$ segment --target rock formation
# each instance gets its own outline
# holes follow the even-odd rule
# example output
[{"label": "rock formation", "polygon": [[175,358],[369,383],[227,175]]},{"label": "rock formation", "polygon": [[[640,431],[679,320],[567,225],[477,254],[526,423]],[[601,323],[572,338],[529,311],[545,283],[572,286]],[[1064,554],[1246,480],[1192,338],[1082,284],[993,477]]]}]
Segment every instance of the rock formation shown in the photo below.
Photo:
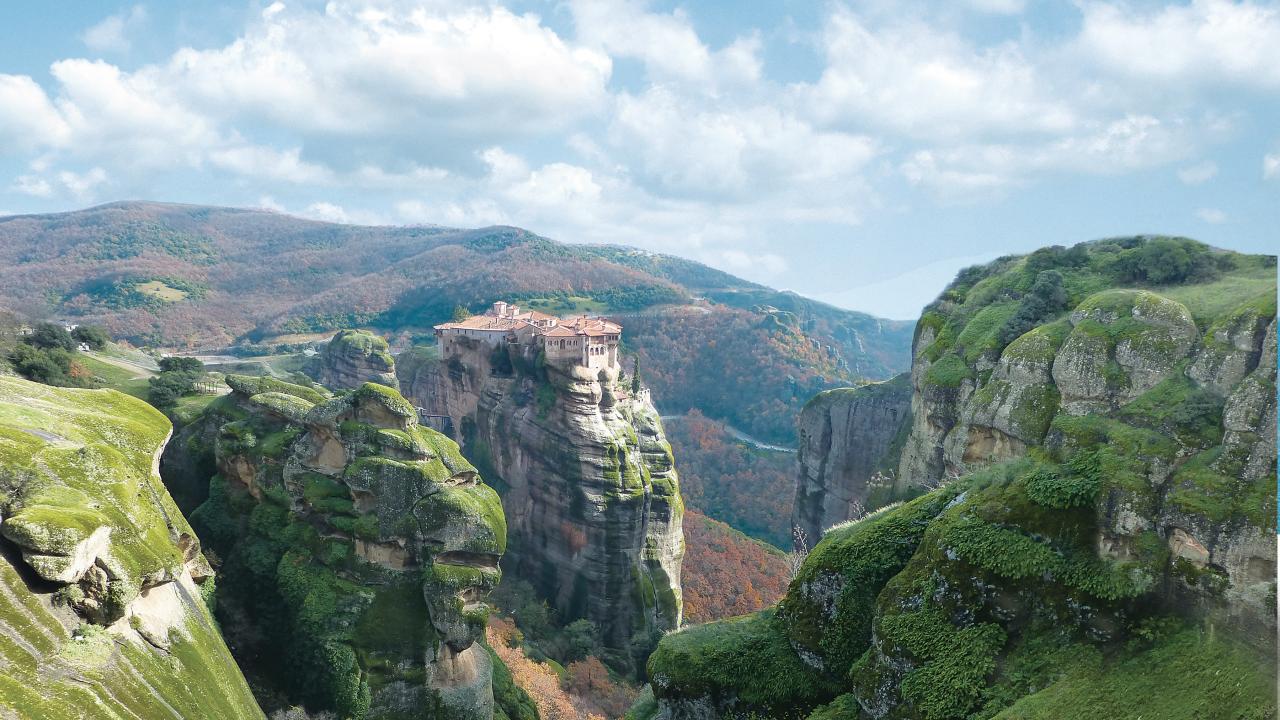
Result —
[{"label": "rock formation", "polygon": [[400,357],[406,392],[419,406],[450,417],[466,453],[500,488],[513,542],[505,567],[530,580],[567,620],[586,617],[597,625],[602,640],[619,664],[643,660],[661,633],[681,624],[680,568],[684,550],[681,523],[683,508],[671,451],[647,391],[620,380],[615,367],[598,370],[542,362],[512,346],[496,370],[490,346],[479,343],[441,362],[422,352]]},{"label": "rock formation", "polygon": [[112,390],[77,390],[53,388],[10,377],[0,379],[0,606],[0,716],[20,718],[263,718],[205,603],[215,582],[198,540],[160,482],[155,465],[172,429],[166,417],[145,403]]},{"label": "rock formation", "polygon": [[[778,716],[824,718],[1226,717],[1274,715],[1276,607],[1276,259],[1223,253],[1187,240],[1135,238],[1046,250],[965,270],[927,310],[917,326],[911,380],[911,419],[892,492],[901,502],[828,532],[812,551],[777,609],[666,636],[648,664],[663,718]],[[849,457],[867,443],[864,426],[854,423],[824,449],[826,402],[818,402],[801,429],[812,458]],[[801,490],[827,481],[807,462]],[[840,496],[867,497],[875,488],[854,486]],[[1161,272],[1159,287],[1143,286],[1153,272]]]},{"label": "rock formation", "polygon": [[833,390],[818,394],[806,405],[798,420],[799,468],[792,524],[806,539],[806,549],[816,543],[826,529],[886,504],[891,498],[897,461],[902,442],[910,426],[911,385],[909,375],[903,374],[889,381],[859,387]]},{"label": "rock formation", "polygon": [[382,338],[369,332],[358,330],[341,330],[327,343],[312,360],[307,369],[309,375],[323,386],[335,390],[355,389],[367,381],[398,389],[394,361],[388,350],[388,343]]},{"label": "rock formation", "polygon": [[233,394],[215,402],[205,413],[220,427],[214,445],[217,469],[208,498],[194,514],[194,522],[223,559],[225,581],[219,587],[220,616],[244,664],[311,710],[332,709],[344,718],[434,717],[488,719],[493,715],[490,656],[478,644],[488,612],[484,599],[499,579],[498,561],[506,545],[506,523],[498,498],[449,439],[418,424],[416,410],[392,388],[370,382],[332,400],[317,396],[315,390],[263,378],[227,376]]}]

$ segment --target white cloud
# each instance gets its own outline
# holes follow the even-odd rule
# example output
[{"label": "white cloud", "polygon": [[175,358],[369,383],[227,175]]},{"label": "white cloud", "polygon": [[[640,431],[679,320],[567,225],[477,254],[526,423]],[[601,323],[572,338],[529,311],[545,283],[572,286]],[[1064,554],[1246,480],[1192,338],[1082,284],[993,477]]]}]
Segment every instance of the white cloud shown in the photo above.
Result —
[{"label": "white cloud", "polygon": [[221,143],[222,134],[210,119],[175,100],[174,89],[148,72],[128,73],[106,62],[74,59],[55,62],[50,69],[60,86],[56,104],[70,130],[69,137],[60,145],[73,155],[90,158],[110,158],[119,165],[147,167],[198,166],[206,150]]},{"label": "white cloud", "polygon": [[78,200],[82,201],[92,198],[94,189],[107,181],[107,173],[102,167],[96,167],[83,173],[78,173],[71,171],[60,171],[57,176],[60,183]]},{"label": "white cloud", "polygon": [[1179,180],[1183,183],[1189,185],[1198,185],[1206,182],[1216,176],[1218,169],[1217,165],[1211,161],[1206,161],[1180,169],[1177,173]]},{"label": "white cloud", "polygon": [[958,35],[913,20],[885,27],[874,27],[853,11],[837,6],[828,19],[821,43],[827,64],[818,83],[800,88],[817,118],[834,126],[874,126],[915,138],[945,140],[1013,133],[1058,133],[1071,130],[1079,123],[1076,110],[1053,90],[1053,78],[1042,75],[1015,42],[984,48],[976,47]]},{"label": "white cloud", "polygon": [[1263,159],[1263,175],[1264,179],[1271,179],[1280,177],[1280,153],[1265,155]]},{"label": "white cloud", "polygon": [[1227,82],[1271,88],[1280,86],[1280,8],[1273,3],[1235,2],[1228,0],[1194,0],[1189,4],[1158,5],[1141,10],[1122,4],[1088,2],[1082,5],[1083,25],[1077,43],[1083,57],[1091,58],[1116,74],[1165,83],[1176,90],[1178,84]]},{"label": "white cloud", "polygon": [[567,43],[532,14],[517,15],[501,7],[439,10],[393,6],[380,10],[352,0],[334,0],[320,12],[304,9],[274,9],[228,46],[210,50],[182,49],[167,64],[147,71],[181,93],[184,101],[214,116],[265,119],[299,131],[357,136],[418,136],[434,133],[460,137],[484,132],[511,134],[558,127],[603,105],[612,64],[606,54]]},{"label": "white cloud", "polygon": [[68,197],[78,202],[83,202],[93,199],[97,188],[107,182],[109,176],[102,167],[95,167],[83,172],[64,170],[47,175],[27,174],[19,176],[14,183],[13,189],[20,193],[39,198],[51,198],[57,196]]},{"label": "white cloud", "polygon": [[300,214],[305,217],[328,222],[341,223],[346,223],[351,222],[348,213],[340,206],[326,202],[316,202],[306,207]]},{"label": "white cloud", "polygon": [[1196,217],[1205,222],[1211,224],[1219,224],[1224,223],[1227,219],[1227,215],[1221,210],[1214,208],[1201,208],[1195,212]]},{"label": "white cloud", "polygon": [[1104,124],[1091,126],[1081,133],[1034,145],[994,144],[957,145],[946,149],[915,152],[899,169],[912,184],[924,186],[948,201],[969,201],[987,198],[1013,186],[1028,183],[1039,173],[1063,171],[1089,175],[1112,175],[1156,166],[1181,159],[1189,151],[1188,128],[1178,123],[1167,123],[1147,115],[1132,115]]},{"label": "white cloud", "polygon": [[860,174],[879,149],[868,136],[816,130],[810,124],[773,106],[755,106],[716,108],[697,98],[686,97],[659,86],[637,96],[622,94],[608,135],[614,147],[632,161],[630,167],[661,191],[692,197],[720,199],[756,197],[793,188],[860,191]]},{"label": "white cloud", "polygon": [[650,12],[643,0],[572,0],[570,4],[578,40],[612,56],[641,60],[651,78],[660,81],[684,81],[707,85],[756,82],[760,77],[761,69],[759,37],[752,35],[741,37],[722,50],[713,52],[703,43],[683,10],[677,9],[668,14]]},{"label": "white cloud", "polygon": [[41,87],[29,76],[0,74],[0,154],[33,149],[63,143],[70,132],[67,124]]},{"label": "white cloud", "polygon": [[127,52],[131,47],[130,33],[134,31],[146,21],[148,15],[143,5],[136,5],[129,10],[108,17],[84,31],[81,36],[81,40],[91,50],[102,52]]},{"label": "white cloud", "polygon": [[775,253],[750,253],[735,249],[729,249],[718,252],[711,262],[731,272],[741,274],[748,274],[754,277],[775,277],[780,275],[788,269],[788,264],[785,258]]},{"label": "white cloud", "polygon": [[294,183],[331,183],[334,175],[328,168],[301,160],[301,149],[277,150],[267,146],[239,145],[210,151],[209,160],[213,165],[242,175]]},{"label": "white cloud", "polygon": [[35,197],[42,198],[52,197],[54,191],[53,187],[47,179],[34,175],[21,175],[16,180],[13,187],[18,192]]}]

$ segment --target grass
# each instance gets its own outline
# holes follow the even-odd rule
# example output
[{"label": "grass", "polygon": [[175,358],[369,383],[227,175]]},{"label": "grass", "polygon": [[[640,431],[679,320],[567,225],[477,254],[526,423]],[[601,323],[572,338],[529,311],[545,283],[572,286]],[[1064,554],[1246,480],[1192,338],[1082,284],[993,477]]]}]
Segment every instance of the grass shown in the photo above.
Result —
[{"label": "grass", "polygon": [[1242,645],[1221,640],[1191,628],[1160,642],[1151,650],[1098,665],[1083,663],[1074,667],[1049,687],[1023,698],[994,717],[998,720],[1045,720],[1070,717],[1089,717],[1113,720],[1195,720],[1208,717],[1224,720],[1258,720],[1275,717],[1276,702],[1274,661],[1259,657]]},{"label": "grass", "polygon": [[523,300],[518,303],[522,308],[558,315],[573,315],[601,313],[609,312],[610,307],[608,303],[586,297],[573,295],[565,297],[545,298],[531,298]]},{"label": "grass", "polygon": [[1268,267],[1251,256],[1247,257],[1241,256],[1239,261],[1244,267],[1212,282],[1190,285],[1182,285],[1158,288],[1158,292],[1166,297],[1180,302],[1188,308],[1199,326],[1203,328],[1214,319],[1242,304],[1268,291],[1275,292],[1277,281],[1277,272],[1274,265]]},{"label": "grass", "polygon": [[783,628],[769,609],[760,613],[692,627],[664,637],[649,660],[649,675],[653,680],[656,695],[660,698],[676,694],[685,698],[714,694],[731,695],[737,699],[736,713],[743,714],[750,708],[769,718],[805,717],[808,709],[834,696],[838,690],[835,684],[821,678],[800,660],[788,642]]},{"label": "grass", "polygon": [[178,302],[185,299],[189,296],[188,292],[175,288],[171,287],[162,281],[158,280],[154,280],[138,284],[133,287],[136,291],[145,295],[159,299],[166,302]]}]

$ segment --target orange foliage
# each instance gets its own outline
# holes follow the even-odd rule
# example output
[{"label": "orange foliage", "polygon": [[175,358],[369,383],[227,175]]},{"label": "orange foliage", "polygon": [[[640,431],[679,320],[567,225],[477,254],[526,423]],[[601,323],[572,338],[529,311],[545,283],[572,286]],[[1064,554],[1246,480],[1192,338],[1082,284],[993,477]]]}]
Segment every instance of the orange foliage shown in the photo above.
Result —
[{"label": "orange foliage", "polygon": [[789,581],[787,565],[783,553],[744,536],[726,525],[692,510],[687,510],[684,519],[686,550],[682,573],[685,618],[689,623],[699,623],[754,612],[777,602],[785,592]]},{"label": "orange foliage", "polygon": [[620,718],[633,703],[638,693],[634,688],[615,681],[611,678],[605,665],[597,657],[589,656],[583,660],[572,663],[567,668],[566,688],[587,712],[611,718]]},{"label": "orange foliage", "polygon": [[687,506],[726,523],[754,537],[765,540],[779,547],[790,547],[790,525],[797,468],[794,454],[755,451],[739,442],[718,422],[707,418],[697,410],[691,410],[685,417],[665,423],[666,435],[672,446],[680,476],[682,496]]},{"label": "orange foliage", "polygon": [[543,720],[604,720],[604,716],[593,712],[562,688],[559,676],[549,666],[529,659],[520,647],[509,647],[513,643],[518,645],[515,624],[508,620],[493,615],[486,630],[486,637],[489,644],[510,670],[515,684],[529,694]]}]

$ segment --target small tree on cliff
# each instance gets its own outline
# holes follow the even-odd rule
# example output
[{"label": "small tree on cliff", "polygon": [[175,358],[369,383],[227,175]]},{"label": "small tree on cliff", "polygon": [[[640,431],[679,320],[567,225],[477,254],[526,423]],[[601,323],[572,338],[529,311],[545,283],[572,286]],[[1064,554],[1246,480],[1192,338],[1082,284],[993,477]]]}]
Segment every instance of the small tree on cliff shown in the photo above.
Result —
[{"label": "small tree on cliff", "polygon": [[634,358],[633,373],[631,383],[631,390],[633,395],[638,393],[641,387],[640,362],[638,355]]},{"label": "small tree on cliff", "polygon": [[472,316],[472,314],[464,305],[456,305],[452,313],[452,322],[460,322]]}]

